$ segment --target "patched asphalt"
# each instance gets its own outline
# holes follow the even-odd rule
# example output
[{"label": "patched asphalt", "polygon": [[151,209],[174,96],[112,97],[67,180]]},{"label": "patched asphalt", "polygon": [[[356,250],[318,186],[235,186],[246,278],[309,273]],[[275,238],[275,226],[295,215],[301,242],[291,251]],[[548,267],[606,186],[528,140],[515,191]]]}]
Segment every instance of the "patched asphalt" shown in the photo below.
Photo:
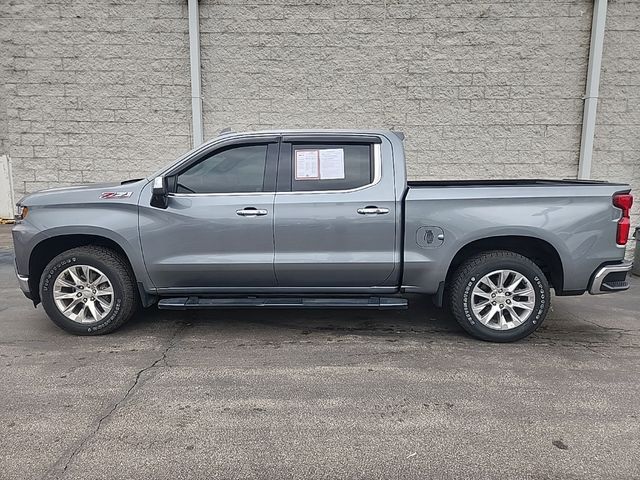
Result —
[{"label": "patched asphalt", "polygon": [[57,328],[19,292],[13,273],[11,252],[0,248],[0,477],[7,479],[56,478],[214,479],[233,478],[564,478],[639,478],[640,470],[640,278],[626,294],[554,299],[551,315],[534,336],[514,344],[491,344],[472,339],[426,299],[412,298],[410,310],[389,312],[370,311],[230,310],[190,312],[145,311],[116,333],[99,337],[74,337]]}]

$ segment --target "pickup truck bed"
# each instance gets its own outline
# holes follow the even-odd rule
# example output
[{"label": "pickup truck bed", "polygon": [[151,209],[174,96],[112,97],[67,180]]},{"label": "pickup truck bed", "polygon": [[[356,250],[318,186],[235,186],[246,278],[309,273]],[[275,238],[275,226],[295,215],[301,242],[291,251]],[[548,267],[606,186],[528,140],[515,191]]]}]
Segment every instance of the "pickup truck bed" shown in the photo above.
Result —
[{"label": "pickup truck bed", "polygon": [[[510,250],[526,248],[527,257],[554,259],[543,262],[539,260],[557,295],[580,294],[588,290],[593,272],[604,263],[619,261],[623,258],[623,249],[616,243],[617,215],[611,211],[611,200],[617,192],[629,190],[627,185],[596,181],[550,180],[471,180],[467,181],[409,181],[405,202],[405,251],[403,283],[405,291],[426,293],[442,292],[448,271],[457,263],[456,256],[463,259],[472,252],[495,248]],[[435,243],[422,245],[416,235],[435,231]],[[440,244],[436,238],[442,234],[445,240]]]}]

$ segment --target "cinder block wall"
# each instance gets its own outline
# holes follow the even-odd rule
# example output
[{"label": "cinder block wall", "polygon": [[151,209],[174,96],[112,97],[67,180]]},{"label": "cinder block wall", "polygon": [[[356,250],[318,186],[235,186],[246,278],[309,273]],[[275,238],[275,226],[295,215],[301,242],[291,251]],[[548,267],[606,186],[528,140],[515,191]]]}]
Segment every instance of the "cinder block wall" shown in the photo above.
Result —
[{"label": "cinder block wall", "polygon": [[[407,133],[408,167],[411,178],[576,177],[592,10],[592,0],[385,1],[259,0],[201,0],[203,88],[206,138],[229,126],[237,130],[279,127],[393,127]],[[190,96],[186,0],[137,0],[109,1],[25,0],[1,3],[0,12],[5,90],[0,119],[1,146],[11,155],[18,194],[54,185],[135,177],[148,173],[190,148]],[[640,56],[640,1],[610,0],[597,130],[594,177],[630,181],[640,193],[639,126]],[[634,209],[637,224],[640,200]]]},{"label": "cinder block wall", "polygon": [[411,177],[431,177],[438,178],[576,176],[591,15],[591,2],[525,1],[481,2],[386,2],[361,0],[352,2],[288,2],[240,7],[217,1],[202,2],[202,51],[204,72],[205,122],[209,136],[224,124],[236,129],[277,127],[374,127],[382,125],[405,131]]},{"label": "cinder block wall", "polygon": [[5,108],[0,115],[0,120],[5,119],[6,142],[12,163],[16,193],[20,194],[52,186],[145,176],[190,148],[190,90],[188,28],[186,2],[181,0],[107,1],[17,0],[0,2],[0,29],[2,37]]},{"label": "cinder block wall", "polygon": [[640,226],[640,1],[629,0],[627,1],[609,1],[605,34],[603,60],[597,117],[594,159],[593,178],[622,181],[631,181],[635,200],[632,218],[632,226]]}]

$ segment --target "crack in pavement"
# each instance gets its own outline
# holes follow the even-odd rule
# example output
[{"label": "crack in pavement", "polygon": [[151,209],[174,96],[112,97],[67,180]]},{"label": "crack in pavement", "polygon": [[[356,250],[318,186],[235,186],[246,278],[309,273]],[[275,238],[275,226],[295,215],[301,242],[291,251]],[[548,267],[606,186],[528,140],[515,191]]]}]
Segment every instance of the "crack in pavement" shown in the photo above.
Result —
[{"label": "crack in pavement", "polygon": [[66,453],[62,455],[50,469],[43,475],[43,479],[48,478],[58,470],[56,478],[62,478],[73,460],[80,452],[92,437],[94,437],[100,430],[104,421],[111,417],[115,412],[132,394],[138,385],[143,374],[148,371],[158,366],[162,362],[162,367],[168,367],[167,359],[167,355],[170,350],[175,347],[177,339],[190,324],[183,322],[177,322],[178,326],[169,339],[163,351],[161,356],[148,365],[137,372],[133,382],[122,397],[121,399],[115,402],[108,412],[99,418],[94,427],[77,445],[68,457],[61,470],[59,468]]}]

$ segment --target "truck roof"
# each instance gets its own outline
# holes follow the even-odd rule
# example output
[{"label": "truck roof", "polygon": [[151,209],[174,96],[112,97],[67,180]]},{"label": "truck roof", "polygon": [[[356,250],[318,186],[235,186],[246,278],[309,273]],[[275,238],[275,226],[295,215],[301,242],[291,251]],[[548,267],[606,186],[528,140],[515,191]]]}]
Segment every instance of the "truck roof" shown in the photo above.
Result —
[{"label": "truck roof", "polygon": [[216,136],[204,142],[209,143],[222,137],[230,136],[231,137],[249,135],[285,135],[292,134],[296,135],[305,134],[324,134],[328,135],[337,134],[352,134],[385,135],[383,136],[395,135],[403,141],[405,137],[403,132],[386,129],[277,129],[250,131],[235,132],[228,129],[224,129]]}]

